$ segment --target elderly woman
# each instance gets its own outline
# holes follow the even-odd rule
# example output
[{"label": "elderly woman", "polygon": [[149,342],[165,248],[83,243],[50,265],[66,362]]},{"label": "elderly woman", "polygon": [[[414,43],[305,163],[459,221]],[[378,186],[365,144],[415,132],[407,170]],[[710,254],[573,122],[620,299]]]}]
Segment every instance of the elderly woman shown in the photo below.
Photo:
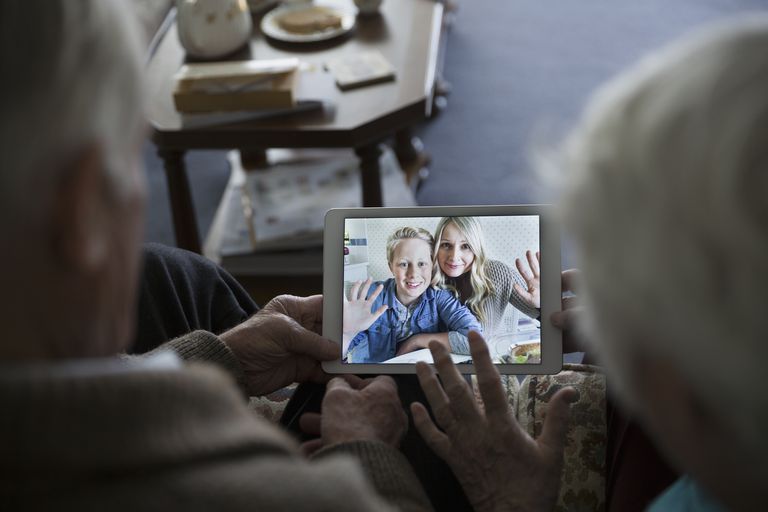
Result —
[{"label": "elderly woman", "polygon": [[[563,164],[569,174],[563,214],[577,242],[583,274],[584,329],[604,361],[613,387],[626,406],[644,423],[667,459],[685,474],[650,506],[649,510],[764,510],[768,495],[765,479],[768,471],[768,395],[762,391],[762,375],[768,355],[765,333],[765,289],[768,273],[768,17],[756,17],[699,33],[645,60],[598,92],[565,146]],[[551,399],[543,431],[535,442],[522,433],[508,413],[498,377],[478,336],[469,336],[485,406],[480,413],[440,344],[431,344],[446,391],[426,365],[418,365],[419,379],[445,433],[437,430],[421,405],[413,405],[416,426],[432,447],[451,465],[477,510],[550,510],[557,495],[568,403],[574,398],[573,390],[562,390]]]}]

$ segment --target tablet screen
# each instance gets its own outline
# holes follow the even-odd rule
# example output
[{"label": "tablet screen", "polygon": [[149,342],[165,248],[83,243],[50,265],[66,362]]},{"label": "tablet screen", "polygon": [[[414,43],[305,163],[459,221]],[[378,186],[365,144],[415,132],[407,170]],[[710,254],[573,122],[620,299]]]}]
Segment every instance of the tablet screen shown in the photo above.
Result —
[{"label": "tablet screen", "polygon": [[433,338],[448,346],[456,363],[471,363],[467,340],[468,330],[480,331],[485,338],[494,362],[501,364],[541,364],[541,334],[539,322],[541,304],[539,255],[541,239],[539,215],[475,215],[460,217],[401,217],[347,218],[343,222],[344,240],[342,331],[342,362],[349,364],[414,364],[418,361],[433,362],[426,344]]}]

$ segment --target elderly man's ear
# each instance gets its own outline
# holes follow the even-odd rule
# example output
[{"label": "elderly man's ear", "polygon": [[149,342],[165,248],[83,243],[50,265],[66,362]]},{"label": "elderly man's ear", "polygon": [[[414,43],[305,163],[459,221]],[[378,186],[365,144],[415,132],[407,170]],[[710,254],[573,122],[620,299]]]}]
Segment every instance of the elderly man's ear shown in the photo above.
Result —
[{"label": "elderly man's ear", "polygon": [[55,192],[54,207],[51,221],[54,256],[59,264],[71,271],[86,273],[98,272],[108,257],[111,233],[113,225],[110,204],[109,189],[105,170],[104,153],[99,144],[95,143],[86,146],[69,161]]}]

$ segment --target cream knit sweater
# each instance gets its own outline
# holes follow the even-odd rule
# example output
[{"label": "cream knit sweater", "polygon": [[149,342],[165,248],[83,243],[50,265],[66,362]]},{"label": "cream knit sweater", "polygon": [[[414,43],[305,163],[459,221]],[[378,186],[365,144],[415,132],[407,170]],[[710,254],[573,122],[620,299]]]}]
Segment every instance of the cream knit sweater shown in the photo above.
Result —
[{"label": "cream knit sweater", "polygon": [[[482,323],[483,335],[488,339],[494,334],[499,327],[505,311],[510,304],[524,314],[532,318],[537,318],[540,314],[539,309],[529,306],[515,290],[513,285],[517,283],[526,290],[527,286],[521,275],[503,262],[496,260],[488,260],[486,264],[486,271],[489,278],[494,284],[495,292],[485,303],[483,309],[485,319]],[[463,289],[456,279],[447,278],[446,283],[455,287],[459,290]],[[467,300],[468,296],[460,295],[459,299],[463,303]],[[457,279],[467,279],[469,275],[466,274]]]},{"label": "cream knit sweater", "polygon": [[324,448],[309,461],[301,457],[296,442],[270,424],[252,414],[233,380],[240,375],[239,363],[226,346],[213,334],[199,331],[166,344],[187,359],[207,360],[218,366],[193,363],[183,369],[55,378],[45,372],[0,375],[0,510],[95,510],[112,512],[126,510],[239,510],[334,511],[389,510],[393,507],[411,511],[430,510],[430,504],[405,458],[391,446],[375,442],[356,442]]}]

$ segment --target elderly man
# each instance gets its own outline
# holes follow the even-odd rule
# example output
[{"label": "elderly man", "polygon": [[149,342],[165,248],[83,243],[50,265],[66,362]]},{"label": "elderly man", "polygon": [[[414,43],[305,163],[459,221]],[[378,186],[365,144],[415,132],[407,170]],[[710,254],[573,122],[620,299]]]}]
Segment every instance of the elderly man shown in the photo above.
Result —
[{"label": "elderly man", "polygon": [[[594,98],[583,120],[566,143],[562,164],[568,172],[564,212],[579,248],[583,270],[584,328],[605,363],[615,391],[644,424],[670,462],[685,475],[649,506],[651,511],[765,510],[768,499],[768,396],[762,388],[768,352],[765,331],[765,290],[768,278],[768,18],[764,14],[698,33],[647,59],[602,89]],[[430,344],[446,391],[438,385],[434,374],[425,364],[418,367],[420,380],[445,432],[438,431],[420,404],[412,406],[417,426],[433,448],[452,466],[477,510],[548,510],[553,506],[559,481],[558,454],[563,448],[553,441],[567,400],[574,391],[562,390],[550,400],[549,420],[537,441],[525,438],[509,415],[498,378],[478,335],[469,339],[485,404],[484,413],[473,405],[444,349],[437,343]],[[566,325],[571,310],[552,318],[557,324]]]},{"label": "elderly man", "polygon": [[318,361],[335,357],[336,346],[309,329],[319,322],[320,298],[276,300],[252,317],[219,336],[198,330],[166,345],[184,358],[209,361],[217,365],[185,365],[169,350],[138,359],[117,358],[131,343],[139,264],[144,183],[138,152],[144,138],[140,92],[142,52],[132,15],[114,0],[10,0],[0,3],[0,66],[3,70],[0,127],[0,196],[0,280],[4,294],[0,316],[4,334],[0,347],[0,508],[17,509],[143,510],[147,509],[228,510],[389,510],[392,504],[408,510],[429,509],[429,504],[409,465],[396,448],[407,424],[392,379],[380,378],[367,382],[332,380],[320,424],[322,448],[307,462],[291,439],[255,416],[247,408],[234,381],[253,394],[266,393],[292,381],[321,378]]}]

